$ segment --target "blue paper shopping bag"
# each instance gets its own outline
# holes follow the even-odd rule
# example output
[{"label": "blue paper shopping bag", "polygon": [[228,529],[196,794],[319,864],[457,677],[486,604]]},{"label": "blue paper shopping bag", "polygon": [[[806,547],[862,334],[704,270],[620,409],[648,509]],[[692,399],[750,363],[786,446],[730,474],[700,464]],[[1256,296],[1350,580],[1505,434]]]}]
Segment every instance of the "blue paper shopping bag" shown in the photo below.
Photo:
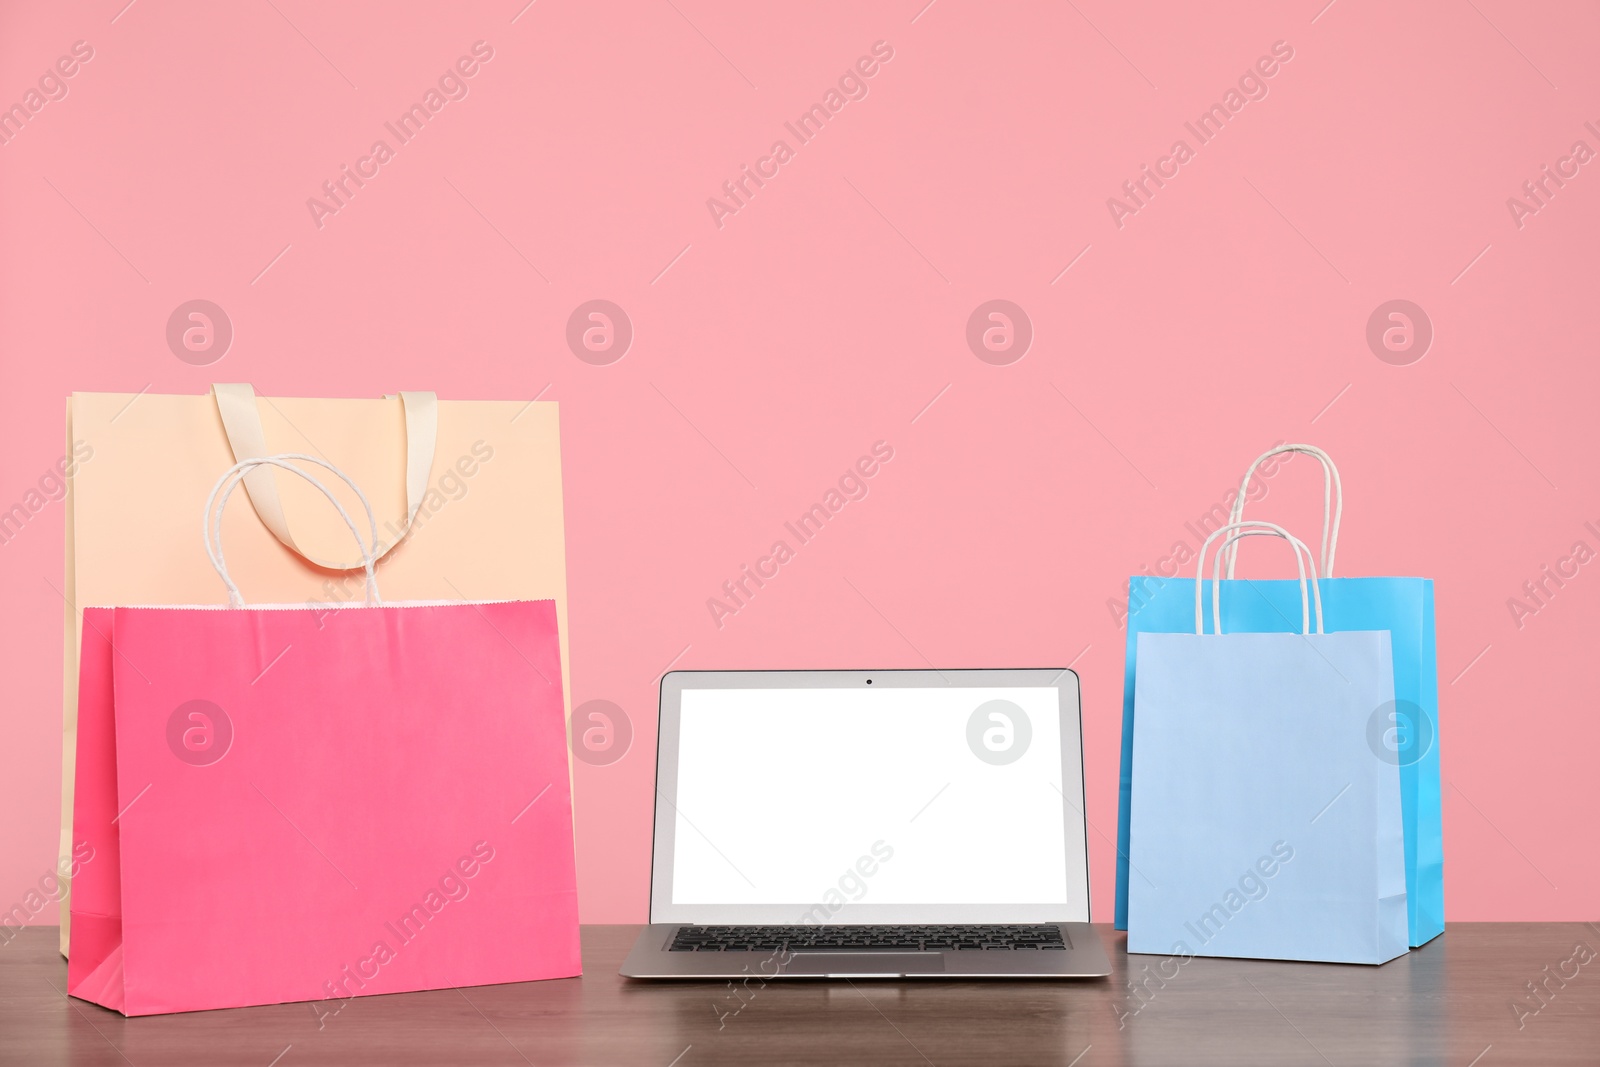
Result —
[{"label": "blue paper shopping bag", "polygon": [[[1212,632],[1203,633],[1201,595],[1193,596],[1190,633],[1141,633],[1134,737],[1127,951],[1185,957],[1199,955],[1381,964],[1409,949],[1399,765],[1374,754],[1364,736],[1371,713],[1394,699],[1391,647],[1388,631],[1325,632],[1324,607],[1302,564],[1295,633],[1230,633],[1223,627],[1216,582],[1211,602]],[[1299,541],[1272,524],[1249,524],[1260,528],[1236,537],[1273,532],[1310,556]],[[1209,541],[1244,525],[1223,526]]]},{"label": "blue paper shopping bag", "polygon": [[[1389,630],[1396,692],[1392,704],[1375,710],[1364,729],[1372,752],[1399,765],[1405,846],[1409,942],[1417,947],[1444,931],[1440,755],[1433,582],[1429,579],[1401,577],[1325,578],[1319,581],[1328,631]],[[1134,743],[1140,634],[1193,632],[1194,580],[1135,578],[1131,585],[1125,670],[1115,919],[1117,929],[1126,929],[1129,877],[1130,803],[1134,790]],[[1232,580],[1235,548],[1228,549],[1228,580],[1222,583],[1221,619],[1226,633],[1294,631],[1300,607],[1298,583],[1292,580]],[[1322,574],[1333,567],[1342,508],[1339,474],[1326,454],[1313,446],[1293,444],[1271,450],[1251,465],[1234,503],[1230,523],[1239,522],[1246,488],[1260,463],[1281,452],[1304,452],[1321,460],[1326,474]],[[1209,587],[1201,590],[1209,604]]]}]

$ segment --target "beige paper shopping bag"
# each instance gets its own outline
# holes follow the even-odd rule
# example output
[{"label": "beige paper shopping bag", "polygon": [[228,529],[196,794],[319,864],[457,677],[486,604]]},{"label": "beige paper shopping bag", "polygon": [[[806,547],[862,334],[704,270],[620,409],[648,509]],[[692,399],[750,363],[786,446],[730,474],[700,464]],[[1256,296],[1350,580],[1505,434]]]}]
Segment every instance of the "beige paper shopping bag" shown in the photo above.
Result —
[{"label": "beige paper shopping bag", "polygon": [[[75,393],[67,403],[67,438],[90,457],[72,472],[66,512],[64,724],[61,871],[70,863],[80,627],[85,606],[224,603],[225,598],[208,559],[198,518],[217,474],[242,459],[280,452],[303,452],[320,457],[347,472],[371,500],[383,544],[384,597],[391,600],[555,600],[560,630],[562,678],[570,677],[557,405],[549,401],[437,401],[432,393],[408,393],[382,399],[257,398],[249,385],[219,385],[205,396]],[[223,518],[231,571],[262,602],[320,604],[362,599],[363,583],[346,528],[312,486],[262,467],[245,482],[252,509],[234,508]],[[63,894],[61,947],[68,945],[68,897]],[[339,492],[353,514],[360,504]]]}]

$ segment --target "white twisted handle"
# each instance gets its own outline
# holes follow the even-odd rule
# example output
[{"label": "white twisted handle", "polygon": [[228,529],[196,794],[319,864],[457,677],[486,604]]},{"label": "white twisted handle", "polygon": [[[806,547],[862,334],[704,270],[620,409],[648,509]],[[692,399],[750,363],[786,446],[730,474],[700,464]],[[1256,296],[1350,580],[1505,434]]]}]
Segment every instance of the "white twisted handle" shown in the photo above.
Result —
[{"label": "white twisted handle", "polygon": [[[1212,533],[1203,544],[1197,559],[1195,583],[1195,606],[1196,634],[1204,634],[1202,598],[1204,560],[1213,541],[1227,533],[1234,534],[1224,544],[1213,561],[1213,634],[1221,634],[1220,592],[1220,561],[1222,551],[1244,536],[1275,536],[1287,540],[1294,550],[1299,576],[1302,605],[1302,633],[1311,634],[1311,603],[1315,605],[1316,634],[1324,633],[1323,608],[1317,577],[1315,559],[1303,542],[1277,524],[1258,520],[1227,524]],[[1310,595],[1308,599],[1306,571],[1308,561],[1311,569]]]},{"label": "white twisted handle", "polygon": [[[1269,450],[1256,459],[1247,470],[1231,510],[1229,524],[1243,521],[1245,497],[1250,482],[1259,466],[1273,455],[1299,453],[1317,458],[1324,470],[1324,506],[1320,572],[1322,577],[1332,577],[1338,538],[1342,517],[1342,486],[1339,473],[1330,456],[1319,447],[1307,444],[1283,444]],[[1229,542],[1227,576],[1230,580],[1235,577],[1238,546]]]},{"label": "white twisted handle", "polygon": [[[268,465],[289,471],[308,481],[332,503],[351,532],[362,552],[361,564],[365,573],[366,604],[381,604],[374,572],[378,534],[374,514],[368,500],[351,478],[325,460],[301,453],[282,453],[246,459],[233,465],[216,482],[207,500],[203,520],[203,535],[208,558],[228,589],[230,607],[242,607],[244,602],[238,587],[227,570],[221,542],[221,519],[229,498],[248,473],[258,467]],[[362,542],[359,532],[349,514],[325,484],[289,461],[307,462],[326,468],[352,489],[360,500],[368,518],[371,534],[370,546]]]}]

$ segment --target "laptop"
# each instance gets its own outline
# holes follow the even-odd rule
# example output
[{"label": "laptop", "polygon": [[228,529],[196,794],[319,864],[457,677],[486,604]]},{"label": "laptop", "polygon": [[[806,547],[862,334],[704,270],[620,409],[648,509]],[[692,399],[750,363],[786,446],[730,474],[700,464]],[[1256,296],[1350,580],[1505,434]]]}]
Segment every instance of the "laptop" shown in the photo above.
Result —
[{"label": "laptop", "polygon": [[1088,977],[1110,975],[1110,962],[1089,918],[1079,685],[1070,669],[1045,670],[670,672],[661,681],[650,920],[619,972],[639,979]]}]

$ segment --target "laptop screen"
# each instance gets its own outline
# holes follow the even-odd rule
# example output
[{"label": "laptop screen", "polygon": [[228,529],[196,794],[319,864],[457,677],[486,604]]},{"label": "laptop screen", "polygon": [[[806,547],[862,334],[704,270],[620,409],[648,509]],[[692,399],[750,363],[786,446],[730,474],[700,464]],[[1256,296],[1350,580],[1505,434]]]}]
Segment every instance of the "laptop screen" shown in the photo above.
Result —
[{"label": "laptop screen", "polygon": [[[652,921],[718,923],[880,923],[1088,921],[1088,902],[1076,678],[1045,685],[1060,672],[890,672],[871,675],[828,672],[826,685],[807,686],[816,674],[761,675],[759,688],[739,685],[752,675],[682,675],[669,710],[665,690]],[[962,684],[975,675],[1027,675],[1027,685]],[[709,676],[726,684],[698,688],[696,681]]]}]

